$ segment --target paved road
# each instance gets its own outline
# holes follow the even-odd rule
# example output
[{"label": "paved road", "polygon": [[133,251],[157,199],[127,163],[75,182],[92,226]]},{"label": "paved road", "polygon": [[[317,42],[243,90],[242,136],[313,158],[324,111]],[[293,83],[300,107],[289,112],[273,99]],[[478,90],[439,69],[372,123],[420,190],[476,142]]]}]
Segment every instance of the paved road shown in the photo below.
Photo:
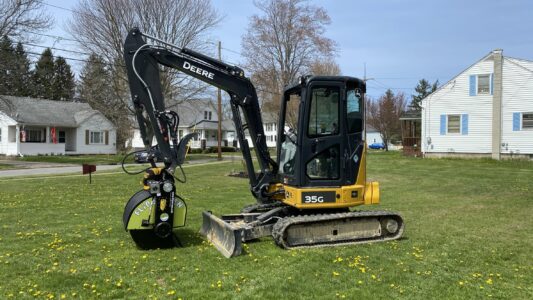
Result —
[{"label": "paved road", "polygon": [[[0,170],[0,177],[14,177],[23,176],[46,175],[51,175],[75,173],[81,174],[82,165],[68,164],[36,163],[30,162],[0,161],[3,164],[11,164],[20,169],[8,170]],[[96,174],[105,172],[111,170],[121,170],[119,165],[97,165],[96,170]],[[187,162],[184,166],[211,163],[218,161],[216,159],[196,160]],[[126,164],[126,166],[140,166],[140,164]],[[228,162],[232,160],[226,159],[225,162]]]}]

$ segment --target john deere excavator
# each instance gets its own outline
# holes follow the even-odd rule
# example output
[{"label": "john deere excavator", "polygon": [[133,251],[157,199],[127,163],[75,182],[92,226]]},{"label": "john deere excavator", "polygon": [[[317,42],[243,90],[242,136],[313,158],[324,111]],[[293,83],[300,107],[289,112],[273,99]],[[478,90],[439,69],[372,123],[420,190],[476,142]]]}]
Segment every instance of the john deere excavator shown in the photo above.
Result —
[{"label": "john deere excavator", "polygon": [[[161,88],[159,67],[164,66],[178,70],[228,93],[237,137],[246,166],[251,192],[257,203],[243,208],[240,213],[218,217],[208,211],[203,212],[203,223],[200,231],[226,258],[242,254],[242,242],[272,235],[277,245],[286,249],[343,245],[398,239],[403,234],[404,224],[401,215],[388,211],[351,211],[350,208],[360,205],[379,203],[379,187],[377,182],[366,182],[366,157],[364,104],[365,82],[356,78],[344,76],[303,76],[299,82],[285,88],[280,104],[276,160],[272,159],[268,151],[259,104],[254,86],[241,69],[186,48],[180,48],[134,29],[129,32],[124,45],[124,55],[132,97],[142,138],[149,153],[150,168],[146,170],[143,181],[144,189],[134,195],[126,205],[123,218],[124,225],[139,248],[151,248],[171,246],[179,242],[174,233],[175,229],[185,224],[186,210],[185,201],[176,194],[175,180],[183,181],[183,175],[177,176],[174,171],[183,163],[187,144],[194,134],[178,137],[179,112],[166,110]],[[251,139],[258,166],[256,171],[246,134]],[[155,162],[156,155],[162,158],[163,166],[159,168]],[[151,145],[154,135],[157,142],[156,146]]]}]

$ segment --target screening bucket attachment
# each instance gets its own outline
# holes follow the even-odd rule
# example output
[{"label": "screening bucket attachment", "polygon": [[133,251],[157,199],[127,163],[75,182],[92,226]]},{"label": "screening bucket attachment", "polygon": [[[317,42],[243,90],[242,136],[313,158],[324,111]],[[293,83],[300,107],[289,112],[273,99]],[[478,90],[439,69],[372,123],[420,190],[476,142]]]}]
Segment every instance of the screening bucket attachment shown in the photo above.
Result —
[{"label": "screening bucket attachment", "polygon": [[242,252],[242,233],[240,229],[235,227],[214,215],[210,211],[205,211],[202,213],[203,217],[203,223],[200,232],[203,235],[227,258],[229,258],[240,255]]}]

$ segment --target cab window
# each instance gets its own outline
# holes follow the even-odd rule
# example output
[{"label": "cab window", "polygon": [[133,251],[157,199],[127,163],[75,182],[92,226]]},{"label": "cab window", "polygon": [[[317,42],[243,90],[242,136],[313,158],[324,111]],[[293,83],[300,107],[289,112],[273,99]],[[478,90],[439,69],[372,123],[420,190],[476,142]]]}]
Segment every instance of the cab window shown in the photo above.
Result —
[{"label": "cab window", "polygon": [[311,94],[310,113],[309,117],[308,134],[309,137],[314,137],[331,135],[335,135],[339,133],[339,113],[340,93],[338,87],[319,87],[312,87]]}]

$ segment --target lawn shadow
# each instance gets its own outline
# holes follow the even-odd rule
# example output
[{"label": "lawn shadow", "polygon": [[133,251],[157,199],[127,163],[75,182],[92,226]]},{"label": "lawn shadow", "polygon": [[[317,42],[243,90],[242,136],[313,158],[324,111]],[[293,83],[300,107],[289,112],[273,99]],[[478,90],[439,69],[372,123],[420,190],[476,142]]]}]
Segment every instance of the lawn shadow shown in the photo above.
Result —
[{"label": "lawn shadow", "polygon": [[179,229],[176,233],[177,238],[181,244],[181,247],[185,248],[195,246],[202,244],[205,240],[202,235],[198,231],[188,228]]}]

